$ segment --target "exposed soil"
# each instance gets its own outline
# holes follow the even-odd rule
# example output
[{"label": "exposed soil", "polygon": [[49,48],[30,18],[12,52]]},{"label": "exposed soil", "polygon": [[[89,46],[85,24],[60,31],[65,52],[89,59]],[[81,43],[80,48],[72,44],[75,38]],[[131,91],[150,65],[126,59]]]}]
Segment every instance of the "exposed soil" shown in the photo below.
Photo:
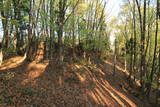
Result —
[{"label": "exposed soil", "polygon": [[138,93],[136,87],[130,88],[128,85],[125,72],[121,66],[123,65],[118,64],[116,68],[116,74],[114,78],[112,73],[113,65],[111,59],[104,61],[98,62],[98,64],[88,64],[87,62],[79,61],[79,63],[65,63],[61,66],[57,64],[53,59],[52,61],[46,60],[40,63],[34,62],[30,63],[26,62],[23,62],[24,58],[19,56],[6,60],[0,67],[0,107],[121,107],[119,106],[126,107],[148,107],[152,105],[148,104]]}]

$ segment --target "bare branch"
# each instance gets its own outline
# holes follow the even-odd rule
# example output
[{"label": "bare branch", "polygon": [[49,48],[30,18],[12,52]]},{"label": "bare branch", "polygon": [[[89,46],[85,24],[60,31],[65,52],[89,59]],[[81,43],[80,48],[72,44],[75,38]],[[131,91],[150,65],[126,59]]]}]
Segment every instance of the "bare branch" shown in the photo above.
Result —
[{"label": "bare branch", "polygon": [[71,12],[64,22],[63,24],[65,24],[68,20],[72,14],[79,3],[80,0],[78,0],[73,8],[72,12]]}]

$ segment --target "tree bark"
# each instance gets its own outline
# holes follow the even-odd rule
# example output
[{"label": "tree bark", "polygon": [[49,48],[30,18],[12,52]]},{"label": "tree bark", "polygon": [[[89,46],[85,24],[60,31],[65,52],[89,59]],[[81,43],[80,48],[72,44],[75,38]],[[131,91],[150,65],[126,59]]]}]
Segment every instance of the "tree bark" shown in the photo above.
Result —
[{"label": "tree bark", "polygon": [[158,16],[159,18],[158,14],[159,4],[159,0],[157,0],[157,7],[156,20],[156,26],[155,39],[154,50],[154,54],[152,64],[152,68],[150,76],[149,80],[150,79],[149,87],[148,85],[147,90],[147,96],[149,96],[151,90],[153,79],[154,74],[156,71],[156,55],[157,51],[158,37],[158,27],[159,29],[158,20],[159,19]]}]

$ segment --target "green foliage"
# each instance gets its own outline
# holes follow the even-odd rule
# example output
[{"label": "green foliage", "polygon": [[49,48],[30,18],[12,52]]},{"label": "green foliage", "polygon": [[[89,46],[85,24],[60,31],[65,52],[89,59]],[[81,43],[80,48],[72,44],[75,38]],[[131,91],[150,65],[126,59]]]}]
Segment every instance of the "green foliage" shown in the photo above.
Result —
[{"label": "green foliage", "polygon": [[11,24],[16,26],[19,27],[20,25],[19,20],[13,19],[9,21],[11,22]]},{"label": "green foliage", "polygon": [[0,11],[3,11],[4,7],[3,9],[3,4],[4,3],[0,2]]},{"label": "green foliage", "polygon": [[29,6],[29,1],[27,0],[23,0],[22,2],[23,8],[26,12],[27,10],[27,9],[31,8]]},{"label": "green foliage", "polygon": [[1,20],[5,20],[7,18],[3,17],[0,17]]}]

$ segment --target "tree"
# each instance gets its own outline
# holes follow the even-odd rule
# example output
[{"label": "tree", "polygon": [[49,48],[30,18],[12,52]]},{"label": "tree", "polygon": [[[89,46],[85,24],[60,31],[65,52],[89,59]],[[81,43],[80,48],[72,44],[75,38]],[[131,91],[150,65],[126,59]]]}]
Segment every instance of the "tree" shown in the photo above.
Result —
[{"label": "tree", "polygon": [[158,17],[159,4],[159,0],[157,0],[157,4],[156,15],[156,25],[155,38],[154,52],[153,58],[152,67],[151,73],[149,79],[150,79],[149,84],[147,88],[147,96],[149,96],[152,84],[153,80],[154,73],[156,72],[156,56],[157,52],[158,38],[158,30],[159,26],[158,23],[159,17],[158,19],[159,15]]}]

